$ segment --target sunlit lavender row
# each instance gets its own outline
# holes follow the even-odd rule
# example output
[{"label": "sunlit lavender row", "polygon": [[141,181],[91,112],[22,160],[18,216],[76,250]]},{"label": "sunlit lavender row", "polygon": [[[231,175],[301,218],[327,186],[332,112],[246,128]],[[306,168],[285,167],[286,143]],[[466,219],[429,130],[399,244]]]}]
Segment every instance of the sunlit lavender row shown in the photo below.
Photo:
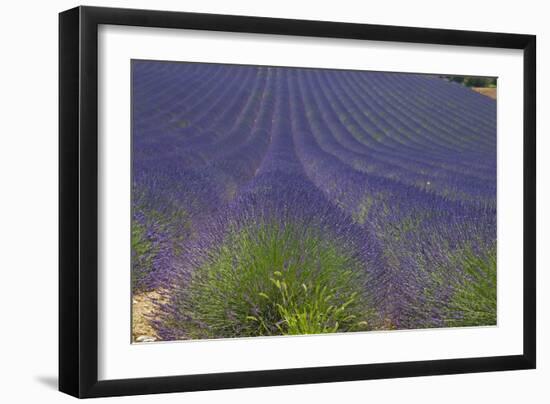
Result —
[{"label": "sunlit lavender row", "polygon": [[154,293],[146,318],[157,340],[221,338],[440,327],[496,325],[496,101],[442,77],[416,74],[141,61],[132,61],[132,286],[134,297]]}]

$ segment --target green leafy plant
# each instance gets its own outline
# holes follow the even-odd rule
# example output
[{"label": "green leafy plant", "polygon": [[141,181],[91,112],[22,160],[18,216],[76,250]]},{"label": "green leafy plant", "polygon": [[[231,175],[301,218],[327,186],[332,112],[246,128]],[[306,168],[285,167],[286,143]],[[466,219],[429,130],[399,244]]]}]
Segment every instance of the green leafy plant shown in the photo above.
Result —
[{"label": "green leafy plant", "polygon": [[372,311],[364,294],[366,278],[365,271],[358,259],[343,246],[336,243],[328,237],[298,223],[284,224],[262,223],[237,230],[231,230],[222,245],[217,248],[211,259],[196,271],[190,283],[184,300],[181,305],[181,313],[191,319],[186,325],[192,337],[227,337],[269,335],[312,334],[369,329]]},{"label": "green leafy plant", "polygon": [[476,255],[469,249],[461,253],[459,258],[462,271],[461,276],[456,277],[451,286],[453,291],[448,308],[448,313],[446,321],[447,325],[452,327],[461,326],[472,326],[495,325],[497,317],[497,282],[496,259],[496,248],[493,248],[487,255]]}]

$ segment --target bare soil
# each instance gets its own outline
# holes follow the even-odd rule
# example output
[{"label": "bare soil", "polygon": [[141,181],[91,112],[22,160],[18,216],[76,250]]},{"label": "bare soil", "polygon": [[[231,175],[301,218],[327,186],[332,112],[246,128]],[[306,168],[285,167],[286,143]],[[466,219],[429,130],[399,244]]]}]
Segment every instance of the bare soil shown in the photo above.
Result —
[{"label": "bare soil", "polygon": [[138,294],[134,294],[132,298],[132,342],[136,342],[139,337],[150,337],[158,341],[158,336],[150,323],[148,317],[154,317],[154,314],[156,307],[153,300],[162,301],[162,295],[157,291],[151,291]]},{"label": "bare soil", "polygon": [[496,99],[497,95],[497,89],[496,87],[490,88],[492,87],[473,87],[472,89],[477,92],[484,95],[489,97],[493,99]]}]

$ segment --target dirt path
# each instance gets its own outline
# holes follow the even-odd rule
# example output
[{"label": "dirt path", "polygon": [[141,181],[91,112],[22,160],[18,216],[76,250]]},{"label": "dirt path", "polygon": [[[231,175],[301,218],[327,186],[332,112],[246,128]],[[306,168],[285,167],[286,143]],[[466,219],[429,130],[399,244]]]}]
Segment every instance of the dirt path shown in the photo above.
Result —
[{"label": "dirt path", "polygon": [[497,88],[495,87],[492,88],[488,87],[472,87],[472,91],[473,90],[479,93],[487,96],[493,99],[496,99],[497,95]]},{"label": "dirt path", "polygon": [[154,312],[156,307],[153,301],[161,299],[161,295],[156,291],[151,291],[138,294],[134,294],[132,298],[132,342],[151,342],[158,340],[158,336],[148,320],[148,316],[151,316]]}]

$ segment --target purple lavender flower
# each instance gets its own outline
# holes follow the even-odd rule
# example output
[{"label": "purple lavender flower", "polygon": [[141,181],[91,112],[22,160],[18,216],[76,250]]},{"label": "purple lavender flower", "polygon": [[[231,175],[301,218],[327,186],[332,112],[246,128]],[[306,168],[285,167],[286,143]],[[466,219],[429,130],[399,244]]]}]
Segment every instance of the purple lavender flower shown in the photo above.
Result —
[{"label": "purple lavender flower", "polygon": [[[471,320],[468,313],[473,306],[493,311],[492,296],[496,243],[496,101],[436,76],[412,74],[142,61],[132,62],[132,275],[134,291],[156,290],[162,293],[151,321],[162,339],[292,333],[292,307],[267,306],[246,284],[239,299],[227,296],[216,299],[226,320],[191,307],[207,268],[226,264],[229,272],[208,278],[213,286],[240,274],[234,268],[268,262],[270,257],[230,254],[249,242],[251,251],[270,251],[273,267],[269,273],[296,277],[302,284],[284,301],[299,301],[304,308],[309,306],[301,294],[310,296],[314,282],[335,287],[330,297],[340,304],[352,294],[349,284],[319,275],[344,263],[356,274],[365,313],[369,312],[367,328],[418,328],[489,323],[492,313]],[[335,253],[317,261],[311,258],[318,245]],[[302,251],[271,236],[289,233]],[[342,325],[326,320],[324,331],[338,330]],[[280,252],[262,244],[278,240]],[[470,289],[475,282],[488,286],[485,291]],[[300,325],[295,330],[317,330]],[[348,315],[349,331],[354,323]]]}]

